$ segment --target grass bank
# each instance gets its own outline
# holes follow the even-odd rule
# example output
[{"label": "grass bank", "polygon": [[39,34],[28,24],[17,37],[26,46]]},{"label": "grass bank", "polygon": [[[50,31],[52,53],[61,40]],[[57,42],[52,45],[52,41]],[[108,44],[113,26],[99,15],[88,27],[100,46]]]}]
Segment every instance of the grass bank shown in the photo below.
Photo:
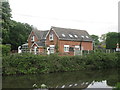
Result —
[{"label": "grass bank", "polygon": [[29,74],[46,73],[58,72],[73,71],[89,69],[101,69],[116,68],[120,67],[120,63],[119,56],[120,58],[120,53],[103,53],[97,52],[99,53],[90,54],[82,56],[59,56],[56,54],[45,56],[29,54],[17,54],[5,56],[3,56],[2,66],[3,70],[3,75],[23,74]]}]

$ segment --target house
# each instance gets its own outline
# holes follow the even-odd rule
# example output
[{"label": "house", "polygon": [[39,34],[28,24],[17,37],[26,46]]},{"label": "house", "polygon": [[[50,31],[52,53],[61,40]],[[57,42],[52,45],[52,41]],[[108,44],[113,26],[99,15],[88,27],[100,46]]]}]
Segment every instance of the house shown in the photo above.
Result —
[{"label": "house", "polygon": [[59,54],[64,55],[75,55],[81,50],[93,50],[93,44],[92,39],[88,33],[87,31],[83,30],[72,29],[66,28],[55,27],[51,27],[51,29],[49,30],[44,31],[36,30],[32,30],[28,38],[28,46],[30,50],[30,52],[32,52],[36,54],[39,54],[47,52],[47,54],[50,54],[58,52]]},{"label": "house", "polygon": [[28,38],[28,48],[30,49],[30,53],[39,54],[40,53],[44,53],[45,52],[45,48],[46,44],[45,46],[46,38],[46,36],[49,30],[43,31],[38,30],[34,29],[36,30],[32,30]]}]

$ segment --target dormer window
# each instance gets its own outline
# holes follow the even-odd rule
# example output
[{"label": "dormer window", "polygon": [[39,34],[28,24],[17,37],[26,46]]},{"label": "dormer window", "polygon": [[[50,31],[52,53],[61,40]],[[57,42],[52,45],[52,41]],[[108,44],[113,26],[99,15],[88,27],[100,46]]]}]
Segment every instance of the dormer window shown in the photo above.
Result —
[{"label": "dormer window", "polygon": [[89,38],[87,35],[86,38]]},{"label": "dormer window", "polygon": [[77,35],[73,35],[77,38],[79,37]]},{"label": "dormer window", "polygon": [[35,36],[32,36],[31,39],[32,42],[36,41],[35,40]]},{"label": "dormer window", "polygon": [[84,36],[80,36],[83,38],[84,38]]},{"label": "dormer window", "polygon": [[63,37],[65,37],[65,34],[62,34]]},{"label": "dormer window", "polygon": [[70,34],[69,35],[70,37],[74,37]]},{"label": "dormer window", "polygon": [[53,40],[53,35],[52,32],[49,36],[49,40]]}]

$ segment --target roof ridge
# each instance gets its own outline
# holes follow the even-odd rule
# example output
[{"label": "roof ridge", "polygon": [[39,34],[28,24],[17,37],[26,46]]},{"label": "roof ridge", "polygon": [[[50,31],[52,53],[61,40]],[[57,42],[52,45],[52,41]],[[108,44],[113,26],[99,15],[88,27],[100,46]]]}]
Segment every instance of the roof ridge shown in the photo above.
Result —
[{"label": "roof ridge", "polygon": [[51,28],[58,28],[63,29],[74,30],[83,31],[87,31],[85,30],[78,29],[70,28],[65,28],[61,27],[51,26]]}]

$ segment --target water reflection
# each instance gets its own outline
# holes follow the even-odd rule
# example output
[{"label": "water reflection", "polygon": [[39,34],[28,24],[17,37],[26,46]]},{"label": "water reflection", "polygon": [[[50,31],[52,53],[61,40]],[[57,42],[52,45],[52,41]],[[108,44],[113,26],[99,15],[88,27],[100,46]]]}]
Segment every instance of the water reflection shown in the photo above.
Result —
[{"label": "water reflection", "polygon": [[32,75],[13,76],[4,76],[3,79],[3,88],[32,88],[32,86],[35,82],[38,85],[40,85],[44,83],[45,84],[50,88],[84,88],[84,89],[88,87],[88,88],[92,87],[93,89],[93,87],[97,88],[97,84],[98,86],[100,85],[108,87],[106,88],[110,87],[114,87],[117,82],[120,82],[120,80],[117,78],[119,77],[118,70],[117,70],[113,69],[115,70],[110,70],[94,71],[87,71],[71,72],[54,73],[48,74]]}]

